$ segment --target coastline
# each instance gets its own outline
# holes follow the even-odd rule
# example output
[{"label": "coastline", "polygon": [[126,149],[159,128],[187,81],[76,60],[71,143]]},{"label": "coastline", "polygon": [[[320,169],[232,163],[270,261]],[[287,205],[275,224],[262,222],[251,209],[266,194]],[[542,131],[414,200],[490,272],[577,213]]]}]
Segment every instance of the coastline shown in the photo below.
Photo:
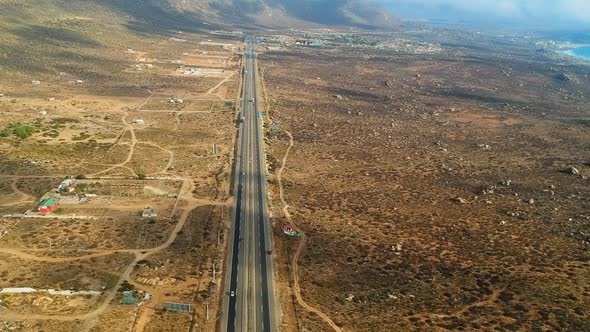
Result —
[{"label": "coastline", "polygon": [[590,48],[590,44],[582,44],[578,45],[572,45],[572,47],[564,50],[559,50],[559,53],[572,57],[583,60],[590,61],[590,55],[583,55],[576,53],[576,50],[583,48]]}]

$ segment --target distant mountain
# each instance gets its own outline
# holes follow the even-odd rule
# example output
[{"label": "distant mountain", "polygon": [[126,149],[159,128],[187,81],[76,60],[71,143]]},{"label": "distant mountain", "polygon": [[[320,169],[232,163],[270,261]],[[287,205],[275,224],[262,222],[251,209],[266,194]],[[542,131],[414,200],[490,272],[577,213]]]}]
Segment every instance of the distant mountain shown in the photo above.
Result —
[{"label": "distant mountain", "polygon": [[234,5],[246,9],[247,16],[252,19],[254,24],[278,27],[319,25],[336,26],[351,26],[370,29],[379,28],[391,28],[399,25],[399,20],[386,9],[369,0],[301,0],[297,1],[287,0],[233,0]]},{"label": "distant mountain", "polygon": [[156,27],[171,27],[187,30],[218,26],[277,28],[335,26],[350,26],[371,29],[396,27],[399,20],[387,10],[371,0],[0,0],[0,18],[12,19],[20,16],[35,20],[46,20],[64,11],[71,13],[107,15],[109,20],[119,17],[133,25],[145,28]]},{"label": "distant mountain", "polygon": [[370,0],[0,0],[0,71],[4,77],[28,73],[36,79],[44,75],[50,76],[60,72],[73,72],[78,71],[88,77],[87,64],[100,65],[93,69],[95,77],[109,77],[113,68],[119,68],[118,57],[108,51],[112,49],[125,49],[141,43],[145,34],[159,34],[168,35],[173,31],[200,32],[206,33],[212,30],[225,29],[243,30],[265,28],[275,29],[290,28],[355,27],[370,29],[390,29],[396,26],[398,20],[387,11]]},{"label": "distant mountain", "polygon": [[132,8],[139,3],[146,4],[158,10],[175,14],[190,15],[206,23],[213,24],[237,26],[252,26],[276,28],[321,26],[351,26],[370,29],[395,27],[400,22],[386,9],[370,0],[235,0],[145,0],[109,0],[110,5],[120,8]]}]

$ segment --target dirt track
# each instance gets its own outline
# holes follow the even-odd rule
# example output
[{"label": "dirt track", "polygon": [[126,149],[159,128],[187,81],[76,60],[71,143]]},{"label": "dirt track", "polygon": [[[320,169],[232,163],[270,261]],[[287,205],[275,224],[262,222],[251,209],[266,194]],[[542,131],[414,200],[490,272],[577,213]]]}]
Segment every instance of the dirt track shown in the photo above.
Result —
[{"label": "dirt track", "polygon": [[[231,200],[223,202],[206,199],[198,199],[192,195],[195,188],[193,178],[185,177],[178,199],[188,203],[188,206],[182,208],[182,213],[177,223],[165,242],[153,248],[135,249],[120,249],[93,251],[86,255],[74,257],[56,257],[38,256],[27,252],[27,250],[7,248],[0,248],[0,253],[11,255],[26,260],[50,263],[62,263],[85,260],[120,253],[127,253],[134,254],[135,258],[125,269],[117,281],[114,287],[109,290],[99,307],[90,312],[77,315],[56,315],[22,314],[10,312],[4,312],[2,318],[8,320],[24,320],[28,319],[39,320],[76,321],[81,320],[86,321],[85,331],[91,330],[98,322],[98,318],[105,312],[116,295],[118,289],[125,280],[129,280],[130,276],[138,262],[169,247],[175,240],[179,232],[183,228],[190,213],[198,207],[211,205],[226,206]],[[169,159],[165,167],[159,171],[149,175],[165,174],[176,175],[168,172],[174,162],[174,152],[152,142],[144,142],[137,139],[133,125],[127,122],[129,112],[125,112],[121,119],[125,128],[121,136],[129,131],[131,135],[131,140],[128,154],[123,162],[113,165],[104,165],[108,168],[87,176],[92,177],[107,173],[117,168],[124,168],[129,170],[133,175],[137,175],[135,171],[126,165],[132,160],[135,152],[135,146],[142,144],[155,147],[169,154]],[[16,182],[12,182],[12,190],[23,197],[18,201],[8,205],[14,205],[32,201],[32,197],[20,191],[16,186]],[[139,331],[146,324],[150,317],[142,315],[138,321]],[[215,90],[229,79],[232,75],[227,77],[214,87],[211,91]],[[152,306],[157,305],[156,297],[152,301]],[[148,289],[142,285],[138,289]],[[147,103],[152,95],[143,102]]]},{"label": "dirt track", "polygon": [[11,188],[15,194],[19,195],[20,199],[14,202],[4,204],[0,205],[2,207],[18,205],[26,203],[31,203],[35,201],[34,197],[19,190],[16,184],[16,180],[11,183]]},{"label": "dirt track", "polygon": [[97,176],[108,172],[119,167],[124,167],[128,169],[135,175],[136,175],[134,170],[124,166],[130,162],[133,156],[135,147],[138,143],[133,126],[127,122],[127,118],[129,115],[129,113],[124,111],[125,115],[121,119],[125,128],[126,128],[121,136],[125,135],[125,132],[129,131],[131,135],[131,142],[129,152],[126,159],[122,162],[118,164],[110,166],[106,169],[89,175],[91,177]]},{"label": "dirt track", "polygon": [[[298,303],[302,307],[308,311],[317,315],[336,332],[341,332],[342,330],[332,321],[330,317],[318,309],[306,303],[301,294],[301,289],[299,283],[298,261],[304,248],[305,248],[306,238],[305,234],[302,232],[299,244],[292,260],[293,286],[293,290]],[[283,206],[283,212],[289,223],[295,227],[298,226],[293,221],[289,212],[289,206],[284,197],[284,189],[282,181],[282,175],[286,164],[290,149],[294,146],[292,133],[285,131],[289,138],[289,145],[282,160],[281,166],[277,173],[277,178],[279,189],[279,196]]]}]

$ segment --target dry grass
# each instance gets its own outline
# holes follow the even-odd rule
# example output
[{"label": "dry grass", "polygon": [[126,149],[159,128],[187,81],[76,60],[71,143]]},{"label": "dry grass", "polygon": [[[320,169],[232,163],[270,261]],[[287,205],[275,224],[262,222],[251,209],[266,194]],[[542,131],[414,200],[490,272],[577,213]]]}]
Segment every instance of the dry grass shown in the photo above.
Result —
[{"label": "dry grass", "polygon": [[[427,59],[367,51],[363,53],[311,50],[263,55],[263,62],[271,106],[271,118],[294,134],[295,142],[287,166],[284,183],[292,214],[307,236],[307,243],[300,264],[303,297],[348,331],[475,330],[487,329],[522,330],[548,329],[576,331],[590,327],[583,308],[589,306],[587,238],[584,228],[588,221],[587,179],[559,172],[568,165],[576,165],[586,177],[590,169],[584,165],[590,136],[587,128],[570,120],[589,116],[581,109],[589,85],[557,83],[542,62],[527,66],[527,56],[505,59],[494,49],[486,53],[468,54],[459,59],[440,55]],[[280,131],[269,133],[270,160],[281,160],[286,142]],[[297,307],[298,315],[305,329],[317,331],[328,329]],[[580,67],[562,68],[585,80]],[[287,255],[292,253],[297,241],[285,242]],[[452,200],[461,196],[465,204]]]},{"label": "dry grass", "polygon": [[85,261],[81,260],[77,261],[60,263],[56,262],[49,262],[29,261],[2,254],[2,280],[0,287],[31,287],[40,289],[77,290],[95,290],[100,291],[113,287],[119,274],[131,260],[131,255],[123,254],[119,254],[93,258]]},{"label": "dry grass", "polygon": [[[57,22],[45,20],[27,36],[39,36],[41,42],[20,43],[12,31],[2,34],[1,53],[9,55],[0,61],[4,75],[0,81],[0,92],[7,96],[0,98],[0,130],[18,122],[32,126],[35,132],[27,139],[0,138],[0,175],[0,205],[18,203],[0,207],[2,213],[22,213],[67,176],[88,175],[125,177],[119,180],[93,179],[78,182],[86,186],[85,193],[98,194],[83,205],[61,204],[53,215],[72,214],[95,217],[91,219],[11,219],[0,231],[9,230],[0,240],[0,248],[15,255],[3,255],[0,265],[1,287],[30,287],[85,290],[92,289],[104,290],[107,295],[135,256],[162,244],[169,237],[185,210],[194,207],[197,199],[226,199],[229,179],[229,164],[234,130],[233,109],[225,105],[225,100],[236,98],[238,75],[221,83],[223,77],[175,77],[173,59],[200,61],[200,55],[183,55],[196,49],[204,36],[187,32],[182,35],[188,42],[178,43],[170,40],[176,33],[154,29],[138,31],[136,26],[123,27],[119,16],[104,18],[104,12],[97,10],[95,19],[61,22],[63,12],[52,11]],[[159,274],[189,282],[185,288],[156,296],[147,304],[161,307],[161,301],[168,298],[195,303],[198,317],[204,317],[204,292],[211,285],[210,267],[221,257],[210,233],[205,240],[203,230],[217,230],[221,223],[217,206],[205,217],[198,210],[182,232],[192,233],[196,242],[187,242],[183,234],[165,253],[152,255],[154,260],[170,266]],[[79,331],[85,329],[79,321],[67,321],[96,308],[105,299],[105,295],[76,305],[56,299],[44,309],[14,305],[21,320],[14,323],[23,331]],[[113,301],[99,318],[93,331],[126,331],[133,325],[138,306],[120,306],[117,301],[121,294],[117,292]],[[147,330],[176,330],[180,323],[176,318],[157,314],[147,319]],[[187,102],[174,110],[189,113],[141,112],[138,108],[166,109],[169,97],[184,98]],[[185,178],[181,181],[148,180],[142,181],[132,179],[133,173],[153,174]],[[126,70],[139,62],[138,56],[154,59],[154,68],[139,73]],[[227,74],[236,73],[235,55],[230,50],[217,50],[217,55],[233,60],[224,65]],[[154,220],[141,220],[140,211],[149,206],[159,210],[160,216]],[[216,288],[207,293],[213,317],[219,297]],[[36,320],[39,314],[51,314],[65,321]],[[187,247],[198,242],[201,249],[199,257]],[[211,151],[213,143],[218,144],[219,155],[213,156]],[[183,259],[191,262],[191,271],[179,262]],[[29,194],[31,202],[16,202]],[[187,192],[177,200],[181,185]],[[32,86],[31,80],[41,80],[40,86]],[[47,27],[55,24],[66,24],[62,28]],[[22,63],[13,60],[19,55],[24,58]],[[141,53],[127,52],[130,47]],[[38,9],[21,7],[28,12]],[[132,123],[141,118],[145,123]],[[196,188],[194,197],[189,191]],[[191,285],[191,280],[202,286]]]}]

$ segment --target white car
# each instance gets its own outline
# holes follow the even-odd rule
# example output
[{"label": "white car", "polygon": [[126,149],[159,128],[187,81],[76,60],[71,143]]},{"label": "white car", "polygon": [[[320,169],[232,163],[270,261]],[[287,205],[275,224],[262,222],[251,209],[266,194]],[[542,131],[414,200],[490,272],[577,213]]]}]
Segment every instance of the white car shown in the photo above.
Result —
[{"label": "white car", "polygon": [[233,291],[231,291],[230,294],[231,297],[234,297],[235,296],[235,292]]}]

